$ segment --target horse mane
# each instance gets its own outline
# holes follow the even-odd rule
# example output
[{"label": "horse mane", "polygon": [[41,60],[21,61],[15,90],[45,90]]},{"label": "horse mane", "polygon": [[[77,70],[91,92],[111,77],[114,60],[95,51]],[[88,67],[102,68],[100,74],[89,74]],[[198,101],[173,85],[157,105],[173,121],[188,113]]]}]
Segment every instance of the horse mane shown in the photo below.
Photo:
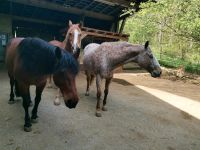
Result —
[{"label": "horse mane", "polygon": [[18,46],[18,50],[19,56],[22,61],[22,65],[27,71],[36,75],[43,74],[51,74],[58,71],[67,69],[73,67],[77,68],[75,64],[76,61],[75,60],[72,55],[62,50],[62,57],[59,61],[55,54],[55,50],[59,47],[54,46],[43,40],[38,38],[24,38]]},{"label": "horse mane", "polygon": [[61,59],[59,63],[59,67],[58,67],[57,71],[65,71],[70,70],[70,72],[74,73],[72,74],[77,74],[79,71],[79,63],[77,61],[70,52],[63,50],[62,51],[62,55],[63,57]]},{"label": "horse mane", "polygon": [[68,30],[67,30],[64,41],[62,42],[66,43],[65,48],[66,48],[67,43],[68,45],[69,35]]},{"label": "horse mane", "polygon": [[100,45],[106,45],[104,46],[110,45],[114,46],[112,47],[116,46],[124,48],[131,47],[138,47],[138,46],[142,48],[140,49],[144,49],[144,46],[139,44],[132,44],[128,42],[124,41],[118,41],[116,42],[104,42]]}]

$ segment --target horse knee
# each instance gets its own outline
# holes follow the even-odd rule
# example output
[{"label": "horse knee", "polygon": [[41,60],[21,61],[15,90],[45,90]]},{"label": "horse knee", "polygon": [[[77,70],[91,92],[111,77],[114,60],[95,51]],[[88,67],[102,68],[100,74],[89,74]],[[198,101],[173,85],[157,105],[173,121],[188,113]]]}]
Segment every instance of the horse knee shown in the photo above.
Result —
[{"label": "horse knee", "polygon": [[18,83],[15,79],[15,93],[16,97],[20,97],[21,96],[19,90]]},{"label": "horse knee", "polygon": [[97,98],[100,98],[101,96],[101,92],[97,92]]},{"label": "horse knee", "polygon": [[23,97],[23,106],[24,108],[28,108],[28,107],[33,105],[31,100],[29,99],[24,99]]}]

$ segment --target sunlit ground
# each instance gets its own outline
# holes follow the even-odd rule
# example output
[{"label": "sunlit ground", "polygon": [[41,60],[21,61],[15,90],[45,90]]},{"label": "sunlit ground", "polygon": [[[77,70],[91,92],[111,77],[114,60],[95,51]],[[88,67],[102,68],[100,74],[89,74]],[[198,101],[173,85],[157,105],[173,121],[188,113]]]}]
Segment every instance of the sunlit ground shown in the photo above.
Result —
[{"label": "sunlit ground", "polygon": [[[138,75],[137,74],[131,73],[118,73],[120,74],[115,74],[114,77],[117,78],[123,79],[127,81],[132,84],[138,88],[141,89],[150,94],[167,103],[179,109],[200,120],[200,102],[196,99],[187,98],[183,96],[181,96],[167,92],[163,90],[159,90],[154,88],[146,87],[148,86],[136,85],[139,83],[135,82],[131,83],[131,82],[133,82],[126,77],[135,78],[133,77]],[[147,74],[149,73],[145,73],[143,74]],[[157,82],[158,84],[160,83],[158,82]]]},{"label": "sunlit ground", "polygon": [[200,102],[187,98],[173,94],[172,94],[168,92],[163,91],[139,85],[134,85],[137,87],[153,95],[161,100],[166,102],[183,111],[186,112],[191,115],[198,119],[200,119]]}]

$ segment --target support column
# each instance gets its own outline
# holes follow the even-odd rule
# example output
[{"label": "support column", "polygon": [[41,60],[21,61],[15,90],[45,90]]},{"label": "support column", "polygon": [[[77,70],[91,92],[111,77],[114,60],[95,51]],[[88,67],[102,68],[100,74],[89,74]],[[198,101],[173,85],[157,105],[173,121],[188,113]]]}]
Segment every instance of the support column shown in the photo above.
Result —
[{"label": "support column", "polygon": [[126,19],[127,18],[123,18],[122,23],[120,27],[119,31],[120,35],[123,31],[125,25]]}]

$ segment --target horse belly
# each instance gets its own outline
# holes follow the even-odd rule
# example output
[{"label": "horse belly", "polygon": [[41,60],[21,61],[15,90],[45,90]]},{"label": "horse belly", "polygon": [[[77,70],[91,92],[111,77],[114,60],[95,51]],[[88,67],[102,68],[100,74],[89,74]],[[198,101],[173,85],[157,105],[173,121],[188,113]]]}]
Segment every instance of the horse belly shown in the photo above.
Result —
[{"label": "horse belly", "polygon": [[33,85],[38,86],[42,84],[46,83],[47,79],[47,75],[35,76],[34,76],[30,74],[29,74],[22,69],[17,69],[16,71],[15,69],[14,75],[17,81],[21,81],[19,82],[27,85]]},{"label": "horse belly", "polygon": [[84,70],[85,70],[92,73],[93,72],[94,72],[96,68],[94,68],[94,62],[93,62],[91,57],[90,56],[86,56],[85,58],[84,56],[83,63]]},{"label": "horse belly", "polygon": [[21,81],[19,82],[27,85],[36,85],[36,86],[42,83],[46,82],[47,78],[48,75],[39,75],[33,74],[30,72],[26,71],[26,70],[23,65],[21,60],[19,59],[21,58],[16,57],[15,59],[13,71],[13,74],[17,81]]}]

